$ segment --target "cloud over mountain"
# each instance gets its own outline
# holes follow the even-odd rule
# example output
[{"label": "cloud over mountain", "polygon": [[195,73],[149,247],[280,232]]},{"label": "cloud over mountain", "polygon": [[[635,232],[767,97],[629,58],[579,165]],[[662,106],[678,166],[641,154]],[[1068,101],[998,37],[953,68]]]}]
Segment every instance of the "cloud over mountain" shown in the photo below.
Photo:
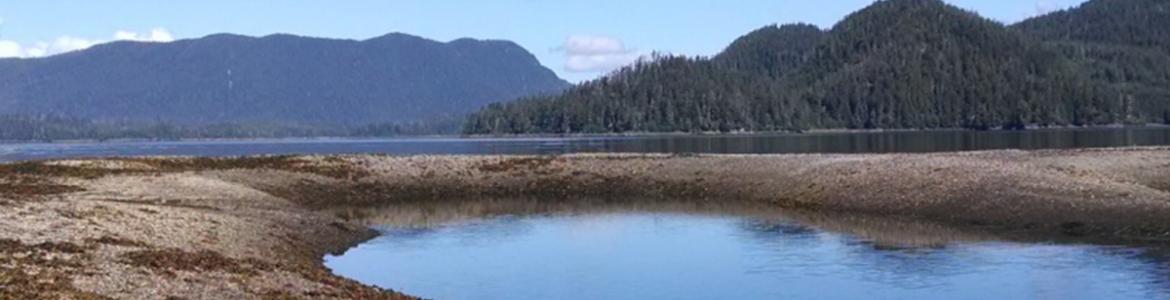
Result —
[{"label": "cloud over mountain", "polygon": [[[86,49],[95,45],[113,41],[163,42],[170,42],[175,40],[172,34],[165,28],[155,28],[145,33],[122,30],[116,31],[109,40],[80,38],[68,35],[61,36],[50,42],[41,41],[25,44],[9,40],[0,40],[0,58],[32,58],[49,56],[74,51]],[[0,19],[0,26],[4,21]]]},{"label": "cloud over mountain", "polygon": [[573,72],[607,72],[636,61],[642,54],[632,49],[627,48],[621,39],[606,36],[588,35],[574,35],[567,38],[563,46],[556,50],[564,52],[566,57],[565,70]]}]

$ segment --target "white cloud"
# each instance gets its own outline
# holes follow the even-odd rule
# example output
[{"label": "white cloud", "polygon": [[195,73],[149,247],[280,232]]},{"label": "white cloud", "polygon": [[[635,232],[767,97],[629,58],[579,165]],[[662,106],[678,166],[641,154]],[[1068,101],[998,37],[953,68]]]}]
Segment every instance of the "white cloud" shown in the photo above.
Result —
[{"label": "white cloud", "polygon": [[141,33],[126,31],[117,31],[114,35],[114,40],[140,41],[141,42],[169,42],[174,41],[172,34],[167,30],[163,28],[154,28],[148,33],[139,34]]},{"label": "white cloud", "polygon": [[173,35],[167,30],[163,28],[155,28],[147,33],[142,33],[120,30],[114,33],[112,39],[108,40],[80,38],[66,35],[59,37],[51,42],[36,42],[24,45],[14,41],[0,40],[0,58],[7,58],[11,57],[28,58],[49,56],[74,51],[86,49],[95,45],[112,41],[162,42],[169,42],[174,41]]},{"label": "white cloud", "polygon": [[42,49],[45,49],[45,53],[41,55],[61,53],[85,49],[97,44],[101,41],[72,37],[70,36],[63,36],[56,39],[53,43],[48,45],[47,48],[42,44]]},{"label": "white cloud", "polygon": [[636,51],[627,48],[621,40],[612,37],[588,35],[575,35],[568,37],[564,45],[556,50],[564,52],[566,57],[565,70],[572,72],[607,72],[629,64],[639,59],[643,55]]},{"label": "white cloud", "polygon": [[17,57],[22,56],[21,46],[17,43],[10,41],[0,40],[0,57]]}]

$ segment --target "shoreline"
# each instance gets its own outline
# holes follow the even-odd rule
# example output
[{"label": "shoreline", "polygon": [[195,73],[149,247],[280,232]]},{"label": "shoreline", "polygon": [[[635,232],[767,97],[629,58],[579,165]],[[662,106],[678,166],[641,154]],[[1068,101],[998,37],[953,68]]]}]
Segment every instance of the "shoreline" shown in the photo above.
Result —
[{"label": "shoreline", "polygon": [[234,143],[255,141],[274,142],[307,142],[336,140],[343,141],[415,140],[436,139],[496,140],[523,139],[578,138],[584,139],[595,138],[671,137],[748,136],[788,136],[846,134],[923,132],[1013,132],[1046,131],[1081,131],[1127,129],[1163,129],[1170,128],[1168,124],[1151,123],[1147,124],[1117,124],[1086,126],[1030,126],[1021,130],[1012,130],[996,128],[981,130],[965,128],[897,129],[813,129],[801,131],[743,131],[721,132],[646,132],[600,133],[544,134],[439,134],[388,136],[314,136],[293,137],[213,138],[145,139],[132,138],[98,139],[73,139],[44,141],[40,140],[0,140],[0,146],[11,145],[31,145],[42,144],[46,145],[144,143],[188,143],[211,142]]},{"label": "shoreline", "polygon": [[[1162,244],[1170,238],[1170,147],[1134,148],[1020,151],[1012,150],[917,154],[805,154],[747,155],[583,154],[555,156],[397,156],[379,155],[208,157],[69,159],[0,164],[0,298],[158,298],[172,295],[199,298],[366,298],[409,299],[404,294],[367,286],[333,275],[321,264],[324,254],[340,252],[377,235],[362,222],[364,216],[343,210],[426,205],[446,206],[489,199],[541,199],[556,203],[579,197],[607,199],[620,203],[653,203],[684,200],[699,207],[753,205],[783,210],[896,217],[962,228],[975,228],[1089,242],[1109,240]],[[492,209],[470,210],[472,217]]]}]

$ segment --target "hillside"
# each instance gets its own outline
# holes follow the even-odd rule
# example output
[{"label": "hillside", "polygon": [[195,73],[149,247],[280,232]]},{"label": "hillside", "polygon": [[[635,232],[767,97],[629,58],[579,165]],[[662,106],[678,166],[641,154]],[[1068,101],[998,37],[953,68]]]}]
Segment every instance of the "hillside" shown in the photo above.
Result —
[{"label": "hillside", "polygon": [[161,120],[178,125],[239,124],[272,124],[296,126],[348,126],[420,120],[466,113],[486,104],[524,96],[558,91],[569,86],[524,49],[509,41],[462,39],[444,43],[396,33],[361,41],[274,35],[259,38],[222,34],[168,43],[116,42],[40,59],[0,59],[0,115],[55,115],[99,121],[146,122]]},{"label": "hillside", "polygon": [[525,98],[512,104],[496,103],[470,117],[465,126],[468,133],[520,133],[617,132],[640,131],[664,132],[700,130],[730,130],[740,128],[765,129],[781,129],[769,122],[757,123],[782,109],[770,104],[783,95],[778,87],[779,78],[794,71],[824,35],[810,24],[763,28],[739,39],[721,55],[712,59],[671,56],[657,56],[651,60],[640,61],[603,78],[581,84],[558,96]]},{"label": "hillside", "polygon": [[935,0],[896,0],[880,2],[850,16],[829,31],[829,38],[821,44],[801,71],[801,77],[787,83],[821,118],[807,121],[810,126],[825,128],[968,128],[983,129],[995,127],[1019,128],[1025,125],[1068,125],[1105,124],[1115,122],[1115,103],[1072,69],[1070,62],[994,22]]},{"label": "hillside", "polygon": [[1077,8],[1053,13],[1014,24],[1012,28],[1059,51],[1076,64],[1082,74],[1110,86],[1121,94],[1127,117],[1132,121],[1157,121],[1170,123],[1170,1],[1158,0],[1098,0],[1087,2]]},{"label": "hillside", "polygon": [[1105,44],[1160,48],[1161,50],[1170,51],[1170,2],[1163,0],[1094,0],[1087,2],[1076,8],[1054,12],[1046,15],[1026,20],[1012,26],[1034,37],[1046,40],[1063,40]]},{"label": "hillside", "polygon": [[[1129,32],[1124,40],[1096,39],[1096,30],[1126,30],[1136,25],[1075,25],[1083,34],[1049,34],[1069,19],[1088,18],[1147,24],[1161,22],[1169,12],[1163,3],[1143,9],[1118,9],[1114,6],[1140,6],[1144,0],[1093,0],[1079,8],[1040,17],[1010,27],[936,0],[885,0],[854,13],[826,31],[807,25],[767,26],[742,37],[717,56],[693,58],[661,56],[618,71],[605,78],[579,85],[560,95],[533,97],[509,104],[493,104],[468,118],[465,133],[556,133],[758,131],[834,128],[864,129],[879,128],[964,128],[977,129],[1157,122],[1170,122],[1163,97],[1170,67],[1170,55],[1154,41],[1166,40],[1166,27]],[[1084,11],[1097,9],[1108,15],[1141,13],[1144,17],[1067,17],[1103,13]]]}]

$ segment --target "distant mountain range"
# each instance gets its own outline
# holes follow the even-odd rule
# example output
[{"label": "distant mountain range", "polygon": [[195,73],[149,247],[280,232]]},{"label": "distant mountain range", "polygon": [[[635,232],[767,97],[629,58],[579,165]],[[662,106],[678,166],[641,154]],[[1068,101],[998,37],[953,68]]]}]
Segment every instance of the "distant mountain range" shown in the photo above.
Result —
[{"label": "distant mountain range", "polygon": [[1111,124],[1170,123],[1170,0],[1092,0],[1076,8],[1044,15],[1007,26],[937,0],[884,0],[852,14],[828,30],[801,24],[765,27],[741,37],[715,57],[660,56],[617,71],[612,75],[570,88],[561,94],[530,97],[514,102],[493,104],[470,116],[464,128],[466,134],[754,131],[826,129],[927,128],[1016,129],[1031,126],[1073,126]]},{"label": "distant mountain range", "polygon": [[[489,103],[560,91],[569,86],[519,45],[508,41],[461,39],[445,43],[397,33],[360,41],[316,38],[287,35],[272,35],[258,38],[228,34],[164,43],[116,42],[45,58],[25,59],[0,59],[0,114],[29,124],[51,120],[88,120],[81,123],[164,124],[178,128],[230,124],[239,131],[258,123],[268,127],[332,128],[459,117]],[[8,127],[9,138],[16,133]]]}]

